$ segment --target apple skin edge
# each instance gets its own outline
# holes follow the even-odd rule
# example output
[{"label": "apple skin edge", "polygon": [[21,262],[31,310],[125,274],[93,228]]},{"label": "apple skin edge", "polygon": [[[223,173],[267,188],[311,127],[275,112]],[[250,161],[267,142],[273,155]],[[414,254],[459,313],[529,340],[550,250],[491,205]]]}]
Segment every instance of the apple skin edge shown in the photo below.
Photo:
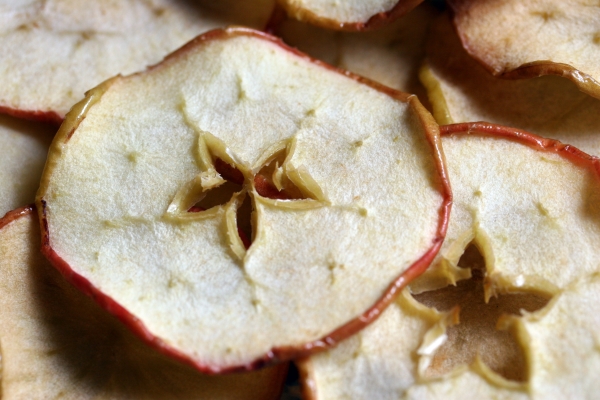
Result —
[{"label": "apple skin edge", "polygon": [[9,115],[18,118],[47,123],[54,125],[57,127],[61,125],[64,119],[64,118],[54,111],[28,110],[22,110],[9,107],[5,106],[0,106],[0,113]]},{"label": "apple skin edge", "polygon": [[569,144],[564,144],[557,140],[544,138],[529,132],[519,129],[486,122],[470,122],[468,123],[459,123],[440,126],[440,132],[441,136],[475,134],[511,140],[528,146],[536,150],[548,152],[553,152],[565,158],[576,165],[593,170],[600,180],[600,158],[590,155]]},{"label": "apple skin edge", "polygon": [[424,0],[399,0],[393,8],[386,12],[381,12],[370,17],[368,21],[364,22],[342,22],[327,18],[321,17],[314,13],[308,10],[300,8],[296,8],[286,3],[286,0],[279,0],[267,25],[266,31],[270,32],[272,27],[278,25],[278,21],[283,20],[285,13],[292,18],[331,30],[348,31],[365,31],[377,29],[386,25],[401,16],[406,14],[422,2]]},{"label": "apple skin edge", "polygon": [[[317,340],[297,346],[290,346],[273,348],[262,357],[246,364],[227,368],[207,365],[174,348],[152,334],[139,319],[110,297],[104,294],[88,280],[75,272],[67,262],[59,256],[53,248],[46,216],[46,203],[43,192],[39,193],[36,200],[42,234],[42,253],[57,270],[72,284],[117,318],[144,342],[164,354],[191,366],[204,374],[216,374],[254,370],[268,364],[303,357],[335,346],[338,342],[362,329],[377,319],[386,307],[390,304],[406,285],[425,271],[439,251],[446,234],[452,201],[452,196],[438,127],[433,118],[419,102],[416,96],[397,91],[370,80],[314,59],[285,44],[278,38],[247,28],[234,27],[230,28],[213,30],[199,36],[169,55],[164,60],[177,57],[209,40],[220,40],[241,35],[255,37],[271,42],[298,56],[320,66],[344,75],[373,88],[403,102],[408,102],[423,126],[437,172],[436,183],[441,196],[442,202],[437,212],[438,220],[435,236],[428,250],[412,265],[389,285],[378,300],[364,313]],[[118,76],[108,80],[86,94],[86,98],[72,108],[56,136],[57,141],[68,142],[87,112],[87,111]],[[149,71],[161,65],[157,64],[148,68]]]}]

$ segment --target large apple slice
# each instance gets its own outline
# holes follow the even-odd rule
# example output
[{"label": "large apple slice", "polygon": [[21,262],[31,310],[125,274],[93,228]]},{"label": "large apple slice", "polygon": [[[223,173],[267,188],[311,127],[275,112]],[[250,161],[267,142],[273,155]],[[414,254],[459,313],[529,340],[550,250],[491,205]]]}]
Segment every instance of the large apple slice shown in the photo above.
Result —
[{"label": "large apple slice", "polygon": [[424,0],[346,0],[342,2],[329,0],[279,0],[278,3],[283,7],[290,17],[329,29],[340,30],[358,31],[380,27],[397,17],[407,13]]},{"label": "large apple slice", "polygon": [[441,124],[460,122],[487,121],[527,130],[536,134],[569,143],[591,154],[600,155],[600,136],[598,135],[600,123],[600,101],[579,91],[573,83],[559,77],[549,76],[523,80],[505,80],[495,78],[465,52],[448,18],[445,16],[433,23],[427,49],[427,60],[420,75],[427,90],[436,120]]},{"label": "large apple slice", "polygon": [[47,152],[56,129],[50,126],[34,122],[19,120],[11,116],[0,115],[0,147],[2,151],[0,158],[0,217],[11,210],[34,201],[45,162]]},{"label": "large apple slice", "polygon": [[600,388],[596,372],[600,366],[600,316],[596,306],[600,300],[600,256],[596,250],[600,244],[600,164],[598,160],[561,143],[505,127],[477,124],[459,124],[440,127],[455,198],[446,240],[430,270],[416,279],[406,291],[371,325],[334,349],[312,356],[302,362],[307,399],[399,399],[458,399],[469,398],[540,399],[593,398]]},{"label": "large apple slice", "polygon": [[[450,199],[435,122],[415,98],[313,61],[266,34],[240,28],[207,32],[143,74],[114,78],[95,89],[70,112],[54,142],[37,198],[44,227],[44,253],[71,281],[120,318],[149,343],[207,372],[254,367],[270,359],[283,359],[328,347],[366,325],[391,301],[392,294],[424,270],[434,256],[443,238]],[[219,159],[236,168],[245,181],[226,203],[195,213],[186,212],[225,181],[214,166]],[[253,244],[245,250],[236,227],[236,211],[246,196],[253,204]],[[291,201],[262,197],[255,189],[255,177],[259,172],[278,188],[296,194]]]},{"label": "large apple slice", "polygon": [[29,207],[8,214],[0,223],[0,272],[2,276],[0,283],[0,332],[2,371],[0,386],[3,399],[48,398],[77,399],[254,399],[258,400],[277,399],[281,391],[286,369],[284,364],[249,373],[212,377],[204,375],[149,348],[113,317],[67,282],[47,261],[40,253],[40,233],[35,211]]},{"label": "large apple slice", "polygon": [[600,38],[598,22],[600,15],[600,8],[586,0],[541,0],[526,2],[518,0],[493,0],[487,1],[465,0],[449,0],[455,14],[454,21],[464,46],[471,55],[482,62],[492,74],[510,78],[531,77],[550,74],[566,77],[575,83],[583,91],[600,99],[600,66],[598,62],[600,58]]},{"label": "large apple slice", "polygon": [[274,0],[219,1],[217,5],[210,1],[172,0],[139,0],[112,2],[56,0],[17,0],[0,4],[0,52],[3,56],[0,60],[0,111],[17,115],[60,122],[71,106],[82,98],[87,90],[106,79],[119,73],[131,73],[161,60],[163,56],[204,31],[231,24],[243,24],[262,29],[272,11]]},{"label": "large apple slice", "polygon": [[274,30],[285,42],[314,57],[341,68],[348,70],[396,89],[417,94],[422,102],[424,91],[418,80],[418,70],[424,57],[424,46],[429,25],[438,13],[432,5],[423,3],[408,15],[402,17],[380,29],[367,32],[337,32],[314,26],[291,19],[284,19]]}]

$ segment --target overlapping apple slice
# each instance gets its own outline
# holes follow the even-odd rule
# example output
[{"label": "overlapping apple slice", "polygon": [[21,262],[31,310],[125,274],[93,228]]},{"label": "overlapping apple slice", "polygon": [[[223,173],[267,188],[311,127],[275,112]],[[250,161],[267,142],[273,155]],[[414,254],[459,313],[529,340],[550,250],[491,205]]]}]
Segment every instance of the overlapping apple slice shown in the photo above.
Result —
[{"label": "overlapping apple slice", "polygon": [[40,123],[20,120],[10,116],[0,115],[0,147],[2,151],[0,158],[0,217],[11,210],[34,201],[39,182],[45,162],[47,152],[55,132],[56,128]]},{"label": "overlapping apple slice", "polygon": [[329,29],[356,31],[370,29],[384,25],[393,19],[407,13],[424,0],[347,0],[342,2],[329,0],[279,0],[278,3],[283,7],[290,17]]},{"label": "overlapping apple slice", "polygon": [[427,31],[430,23],[438,13],[430,4],[422,4],[407,15],[378,30],[367,32],[339,32],[328,30],[290,19],[283,20],[274,30],[285,42],[314,57],[341,68],[348,70],[396,89],[417,94],[422,102],[425,94],[423,87],[418,80],[418,71],[423,59]]},{"label": "overlapping apple slice", "polygon": [[280,393],[287,368],[284,364],[249,373],[212,377],[204,375],[149,348],[113,317],[67,282],[40,253],[40,237],[39,226],[34,209],[28,207],[10,213],[0,221],[0,312],[1,375],[0,386],[3,399],[36,399],[47,398],[78,399],[254,399],[258,400],[277,399]]},{"label": "overlapping apple slice", "polygon": [[598,23],[600,16],[600,9],[595,3],[584,0],[542,0],[527,2],[516,0],[496,0],[486,1],[464,0],[450,0],[449,4],[454,9],[454,21],[464,46],[471,55],[482,62],[490,72],[496,75],[511,78],[525,78],[551,74],[565,77],[571,80],[583,91],[600,99],[600,66],[598,62],[600,58],[600,27]]},{"label": "overlapping apple slice", "polygon": [[477,398],[536,399],[593,398],[600,388],[596,372],[600,365],[600,316],[596,306],[600,300],[600,256],[597,250],[600,245],[600,161],[568,146],[521,131],[495,125],[459,124],[440,127],[454,193],[454,203],[446,240],[431,268],[413,282],[376,322],[334,349],[313,356],[302,362],[308,399],[399,399]]},{"label": "overlapping apple slice", "polygon": [[[38,195],[39,209],[44,226],[44,252],[54,265],[77,286],[118,317],[150,344],[209,373],[251,367],[272,359],[284,359],[328,347],[369,323],[391,300],[393,294],[424,270],[435,254],[443,238],[450,200],[435,122],[415,98],[313,61],[266,34],[240,28],[214,31],[201,36],[143,74],[115,78],[94,89],[70,113],[54,141]],[[244,180],[227,201],[197,213],[188,210],[223,184],[228,176],[232,182]],[[252,245],[246,250],[237,232],[238,209],[245,199],[252,201]],[[289,195],[289,200],[260,196],[255,183],[265,181]],[[231,172],[219,174],[221,164],[229,164]]]},{"label": "overlapping apple slice", "polygon": [[162,57],[204,31],[231,24],[247,25],[261,29],[271,14],[275,0],[218,1],[220,2],[181,0],[138,0],[114,2],[55,0],[17,0],[0,4],[0,52],[3,56],[0,60],[0,111],[27,117],[60,122],[71,106],[81,99],[86,91],[118,73],[132,73],[160,61]]},{"label": "overlapping apple slice", "polygon": [[433,23],[427,48],[427,61],[421,71],[421,78],[427,89],[436,120],[441,124],[460,122],[487,121],[527,130],[536,134],[569,143],[591,154],[600,155],[600,101],[581,92],[571,82],[557,77],[549,76],[524,80],[505,80],[494,78],[462,49],[459,39],[454,31],[448,18],[444,16]]}]

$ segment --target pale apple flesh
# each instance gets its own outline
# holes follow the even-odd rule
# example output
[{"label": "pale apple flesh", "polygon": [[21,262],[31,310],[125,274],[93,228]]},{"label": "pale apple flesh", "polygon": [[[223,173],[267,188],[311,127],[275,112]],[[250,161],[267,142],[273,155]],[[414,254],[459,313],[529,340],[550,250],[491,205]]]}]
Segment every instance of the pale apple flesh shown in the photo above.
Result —
[{"label": "pale apple flesh", "polygon": [[458,124],[440,127],[454,194],[454,203],[446,240],[430,269],[414,281],[378,320],[334,349],[307,358],[301,362],[307,399],[416,399],[465,398],[542,399],[593,398],[600,388],[595,372],[600,366],[600,317],[596,306],[600,298],[600,260],[596,250],[600,244],[600,166],[598,160],[572,147],[522,131],[490,124]]},{"label": "pale apple flesh", "polygon": [[[451,199],[435,122],[415,98],[315,62],[264,33],[237,28],[206,33],[143,74],[115,78],[90,92],[85,100],[73,108],[53,144],[37,200],[44,228],[44,253],[61,272],[153,346],[200,369],[212,373],[251,368],[276,359],[287,359],[329,347],[370,323],[392,300],[394,294],[425,269],[442,243]],[[218,158],[243,173],[243,188],[226,203],[198,213],[187,212],[207,193],[225,182],[214,166]],[[247,250],[238,234],[237,211],[245,197],[252,201],[252,245]],[[269,171],[268,178],[278,190],[298,193],[290,201],[260,196],[255,176],[261,171]]]},{"label": "pale apple flesh", "polygon": [[287,369],[285,364],[249,373],[213,377],[204,375],[155,351],[142,342],[112,316],[68,283],[48,262],[40,253],[40,233],[35,211],[31,206],[10,213],[0,221],[0,268],[3,278],[0,282],[0,332],[2,371],[0,386],[3,399],[48,398],[77,399],[251,399],[262,400],[279,398]]},{"label": "pale apple flesh", "polygon": [[389,23],[394,19],[407,13],[420,4],[423,0],[347,0],[343,2],[339,2],[328,0],[279,0],[278,4],[284,9],[291,18],[310,23],[327,29],[353,31],[360,31],[378,28]]},{"label": "pale apple flesh", "polygon": [[46,159],[46,155],[56,129],[52,126],[44,124],[20,120],[6,115],[0,115],[0,148],[2,152],[0,159],[0,217],[11,210],[34,201],[35,197]]},{"label": "pale apple flesh", "polygon": [[600,67],[597,61],[600,56],[598,25],[600,10],[595,3],[594,7],[585,0],[540,0],[528,2],[513,0],[474,1],[470,0],[450,0],[449,4],[454,12],[454,21],[465,49],[495,75],[508,78],[527,78],[545,75],[555,75],[567,78],[576,84],[579,89],[592,96],[600,99]]},{"label": "pale apple flesh", "polygon": [[161,61],[162,57],[207,30],[234,24],[245,25],[262,30],[274,7],[274,0],[218,1],[167,0],[108,2],[91,2],[80,0],[15,0],[0,6],[0,33],[4,39],[0,42],[0,53],[4,55],[0,60],[0,112],[22,117],[60,123],[71,106],[82,99],[86,91],[118,73],[129,74]]},{"label": "pale apple flesh", "polygon": [[581,92],[573,83],[559,77],[549,76],[523,80],[506,80],[494,78],[476,61],[470,57],[462,47],[460,41],[447,16],[443,16],[433,23],[427,46],[427,58],[421,70],[420,77],[427,90],[434,116],[439,124],[481,121],[485,121],[526,130],[535,134],[568,143],[592,155],[600,155],[600,137],[597,130],[600,125],[600,100]]}]

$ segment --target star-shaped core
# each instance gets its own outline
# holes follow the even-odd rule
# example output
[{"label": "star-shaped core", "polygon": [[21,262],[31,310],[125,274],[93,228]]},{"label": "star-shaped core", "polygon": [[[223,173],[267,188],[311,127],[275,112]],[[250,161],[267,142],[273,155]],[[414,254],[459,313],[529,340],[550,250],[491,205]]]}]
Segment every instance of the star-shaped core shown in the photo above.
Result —
[{"label": "star-shaped core", "polygon": [[500,294],[492,297],[485,303],[486,268],[485,259],[475,244],[471,243],[466,249],[458,264],[461,268],[471,268],[472,278],[457,282],[457,286],[449,286],[436,290],[413,295],[416,300],[425,305],[443,312],[449,311],[459,306],[459,323],[447,328],[448,339],[436,352],[425,374],[432,377],[448,373],[458,366],[471,364],[477,356],[491,369],[506,379],[521,382],[527,381],[526,359],[523,350],[511,331],[498,329],[498,322],[505,315],[522,315],[522,311],[533,312],[543,308],[551,298],[537,294],[525,292]]}]

